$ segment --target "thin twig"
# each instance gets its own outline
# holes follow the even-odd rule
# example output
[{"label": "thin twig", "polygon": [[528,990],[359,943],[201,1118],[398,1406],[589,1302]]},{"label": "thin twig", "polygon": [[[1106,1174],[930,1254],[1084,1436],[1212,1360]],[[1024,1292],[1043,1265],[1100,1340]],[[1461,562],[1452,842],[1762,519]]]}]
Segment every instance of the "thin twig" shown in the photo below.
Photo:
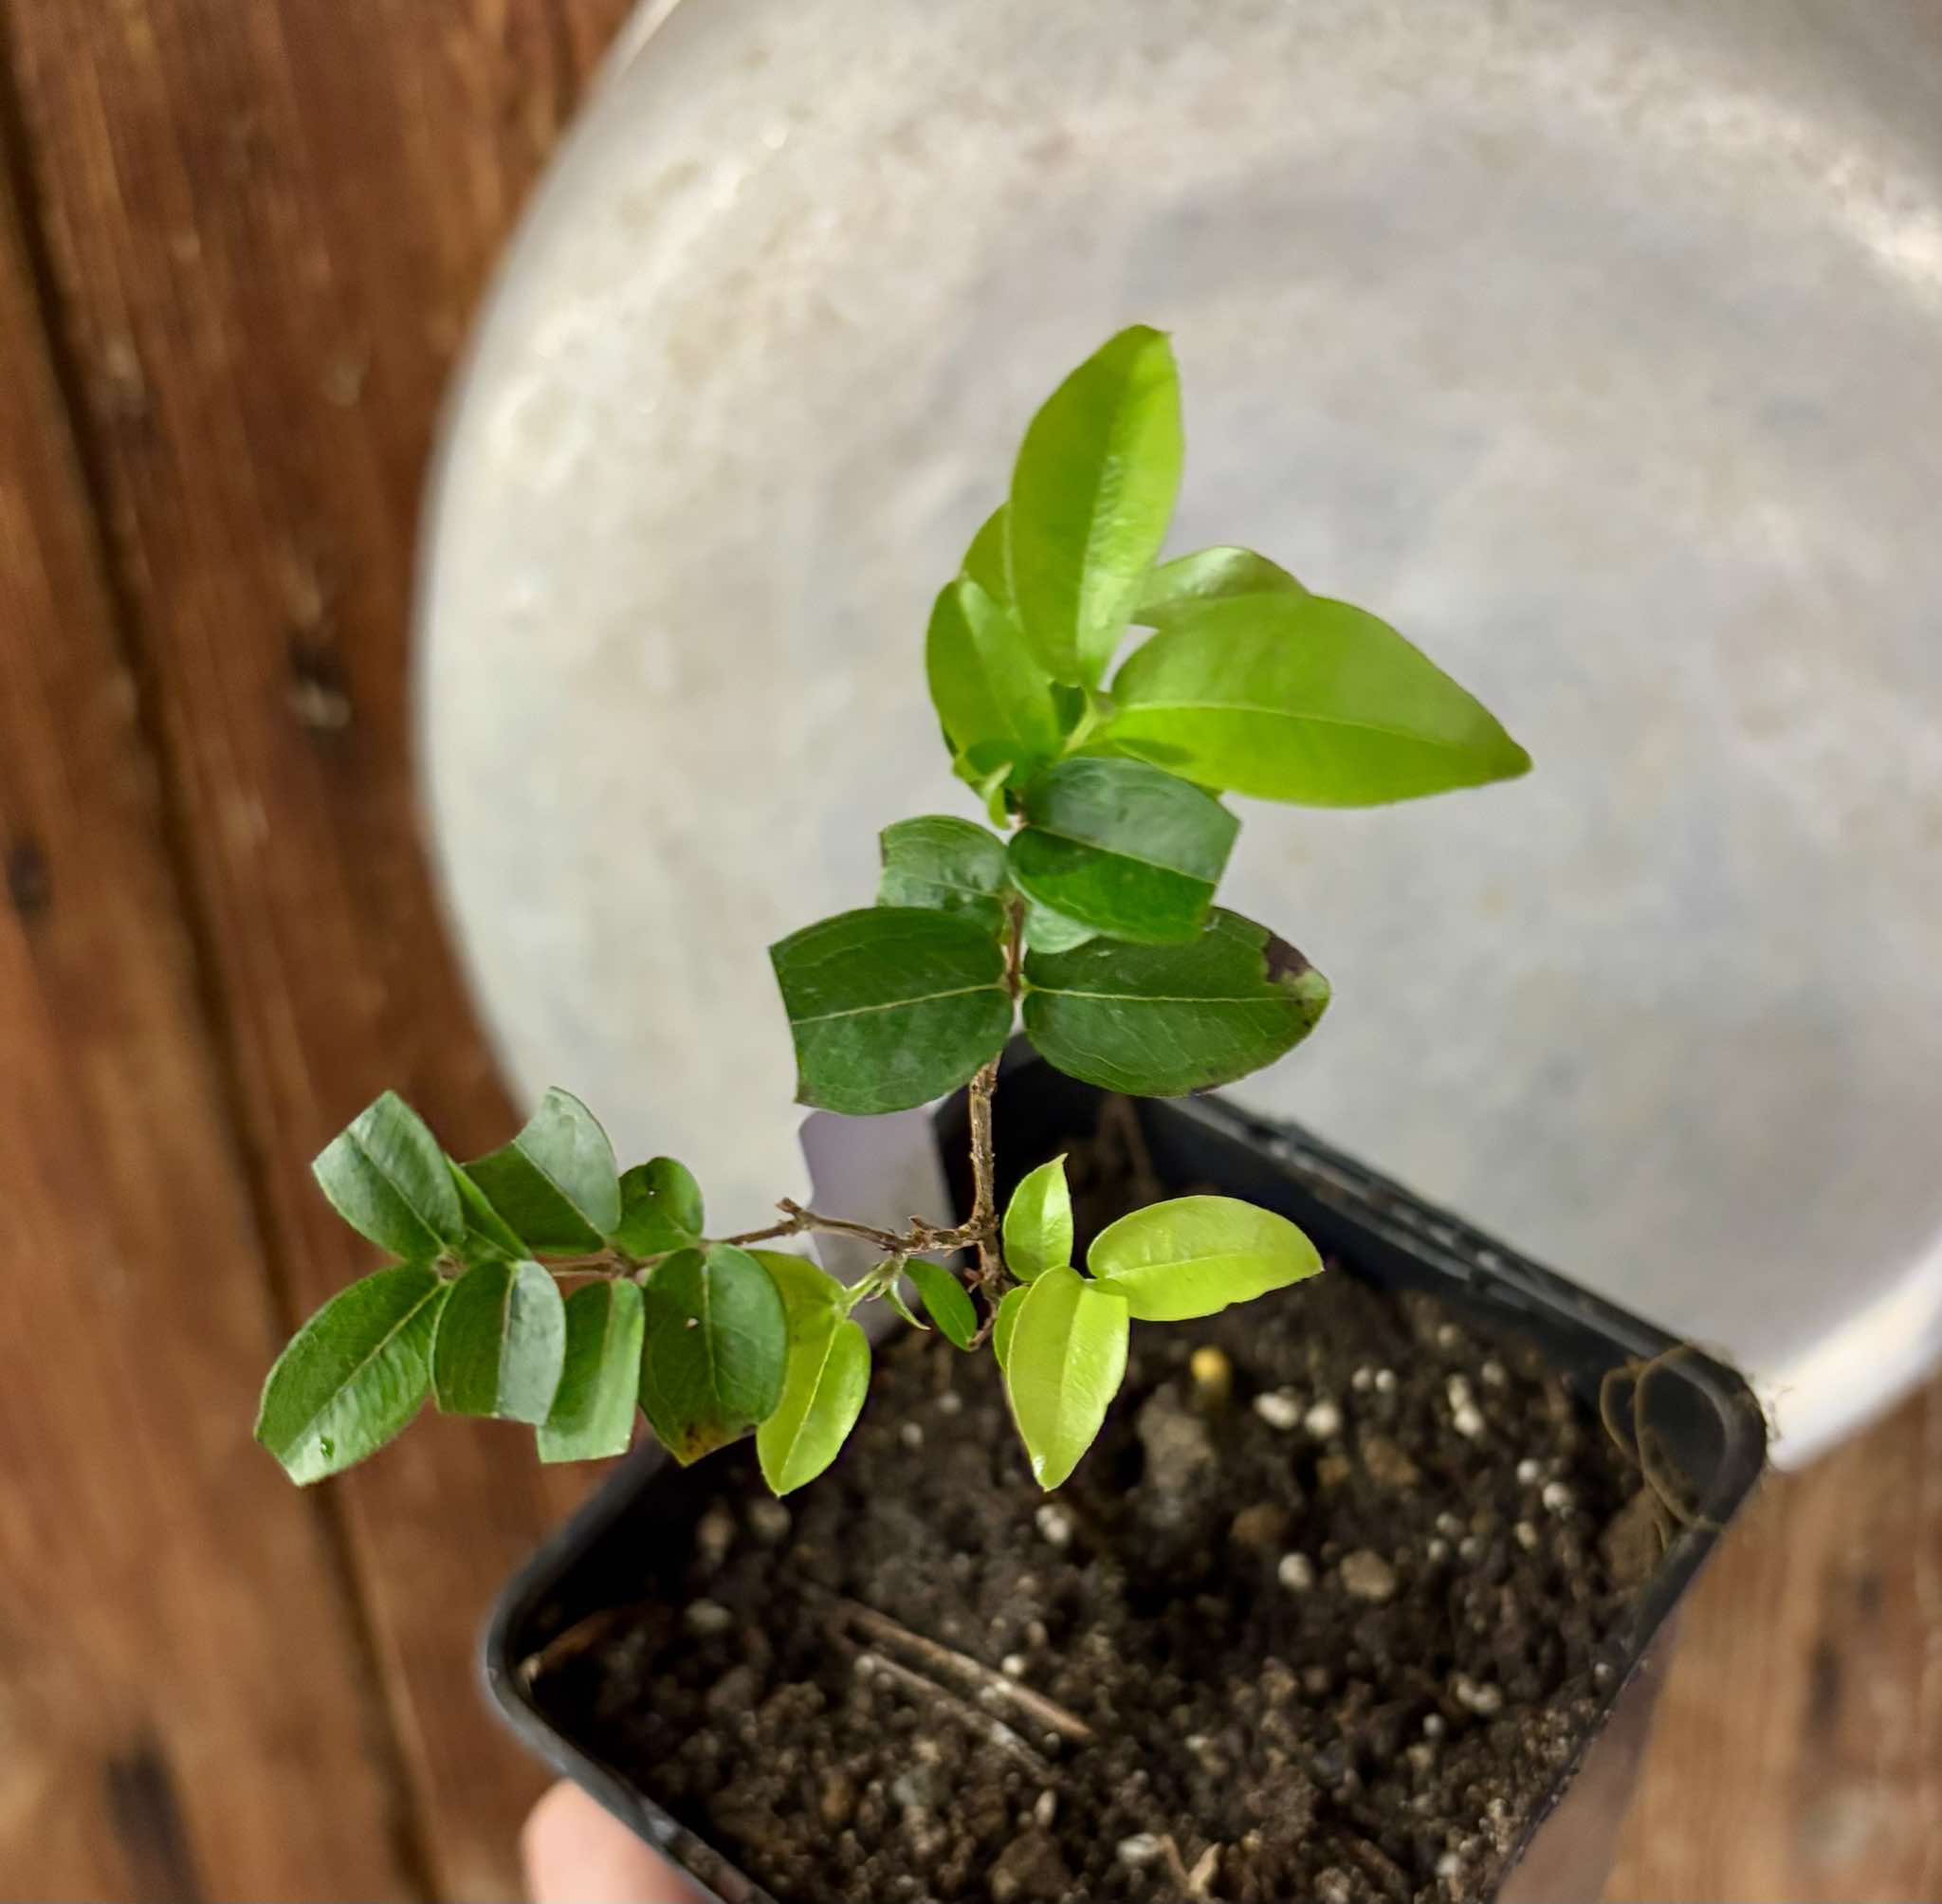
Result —
[{"label": "thin twig", "polygon": [[968,1730],[1018,1760],[1042,1781],[1055,1778],[1054,1767],[1020,1735],[1001,1720],[968,1704],[961,1696],[921,1674],[875,1652],[865,1650],[857,1653],[852,1666],[859,1675],[868,1677],[881,1675],[920,1697],[942,1707]]},{"label": "thin twig", "polygon": [[837,1598],[834,1608],[843,1620],[885,1645],[904,1650],[931,1665],[977,1686],[982,1700],[1001,1700],[1011,1704],[1039,1726],[1077,1744],[1090,1744],[1094,1734],[1084,1721],[1049,1698],[988,1667],[977,1659],[908,1629],[888,1616],[853,1600]]}]

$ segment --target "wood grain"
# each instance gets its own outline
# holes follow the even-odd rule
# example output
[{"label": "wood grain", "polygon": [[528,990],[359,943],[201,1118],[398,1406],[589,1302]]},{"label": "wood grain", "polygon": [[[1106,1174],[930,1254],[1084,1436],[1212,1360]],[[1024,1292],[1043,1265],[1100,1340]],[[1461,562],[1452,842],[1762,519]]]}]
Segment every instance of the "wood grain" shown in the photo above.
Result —
[{"label": "wood grain", "polygon": [[1942,1898],[1942,1378],[1880,1423],[1799,1474],[1769,1478],[1745,1524],[1724,1541],[1685,1618],[1638,1793],[1606,1896],[1612,1900],[1764,1899],[1858,1903]]},{"label": "wood grain", "polygon": [[[309,1185],[305,1161],[378,1089],[396,1084],[463,1155],[503,1140],[511,1117],[467,1006],[425,871],[412,804],[406,657],[412,544],[436,403],[491,258],[623,0],[9,0],[12,78],[51,275],[57,331],[73,368],[83,449],[131,620],[137,684],[156,712],[167,801],[281,1287],[306,1311],[369,1265]],[[471,1656],[491,1587],[558,1518],[581,1483],[542,1477],[510,1430],[437,1422],[337,1487],[440,1891],[463,1898],[511,1895],[513,1835],[540,1775],[479,1712]],[[200,1291],[255,1300],[260,1276],[247,1253],[217,1263]],[[323,1888],[351,1889],[348,1864]]]},{"label": "wood grain", "polygon": [[0,203],[0,839],[7,877],[0,915],[0,1198],[8,1312],[0,1336],[0,1889],[12,1896],[269,1897],[311,1895],[325,1871],[360,1897],[418,1895],[411,1824],[398,1806],[377,1692],[316,1497],[294,1493],[247,1441],[256,1393],[278,1326],[215,1067],[198,1015],[190,948],[158,823],[155,774],[137,725],[87,508],[39,330],[9,198]]}]

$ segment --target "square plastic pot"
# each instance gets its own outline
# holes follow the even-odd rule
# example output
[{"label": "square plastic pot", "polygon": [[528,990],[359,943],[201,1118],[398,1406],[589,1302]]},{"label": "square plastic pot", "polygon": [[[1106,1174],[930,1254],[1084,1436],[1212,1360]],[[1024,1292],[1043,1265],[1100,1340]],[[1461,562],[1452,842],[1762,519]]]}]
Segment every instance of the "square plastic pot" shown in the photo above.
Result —
[{"label": "square plastic pot", "polygon": [[[1688,1518],[1639,1595],[1621,1632],[1607,1695],[1575,1757],[1540,1804],[1494,1895],[1504,1904],[1599,1895],[1632,1787],[1680,1602],[1726,1527],[1751,1492],[1765,1465],[1766,1428],[1759,1407],[1737,1373],[1517,1254],[1297,1128],[1259,1119],[1215,1096],[1139,1103],[1140,1122],[1157,1171],[1171,1190],[1211,1186],[1288,1215],[1348,1272],[1390,1289],[1426,1291],[1461,1312],[1530,1340],[1590,1411],[1610,1370],[1654,1365],[1642,1413],[1659,1462],[1681,1478]],[[651,1443],[632,1452],[593,1501],[513,1578],[498,1602],[484,1640],[484,1675],[492,1701],[526,1746],[682,1866],[724,1904],[749,1904],[769,1895],[540,1709],[530,1691],[539,1657],[591,1616],[640,1598],[643,1547],[681,1548],[721,1477],[708,1462],[684,1473]],[[1002,1148],[1000,1193],[1026,1168],[1094,1129],[1100,1094],[1035,1062],[1006,1066],[997,1111]],[[938,1116],[944,1157],[964,1198],[962,1100]]]}]

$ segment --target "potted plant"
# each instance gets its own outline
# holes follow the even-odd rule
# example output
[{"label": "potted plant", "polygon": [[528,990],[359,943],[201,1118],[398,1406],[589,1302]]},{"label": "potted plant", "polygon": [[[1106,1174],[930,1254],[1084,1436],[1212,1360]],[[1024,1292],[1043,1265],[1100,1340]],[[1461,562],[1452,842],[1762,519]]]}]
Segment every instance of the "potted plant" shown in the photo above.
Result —
[{"label": "potted plant", "polygon": [[[325,1305],[266,1380],[257,1435],[298,1482],[319,1481],[382,1447],[421,1407],[529,1424],[545,1461],[624,1455],[644,1414],[653,1440],[507,1596],[487,1648],[492,1682],[522,1730],[727,1898],[1331,1898],[1498,1895],[1713,1537],[1759,1471],[1759,1423],[1735,1379],[1294,1133],[1263,1127],[1200,1093],[1280,1059],[1315,1028],[1329,986],[1289,943],[1213,903],[1239,826],[1222,793],[1324,805],[1369,805],[1516,777],[1530,761],[1484,707],[1387,626],[1237,547],[1159,562],[1182,461],[1177,374],[1166,338],[1136,326],[1077,368],[1029,424],[1009,489],[932,610],[925,669],[949,754],[992,823],[928,815],[887,828],[877,904],[812,925],[771,948],[806,1105],[858,1118],[959,1096],[941,1120],[960,1207],[906,1219],[781,1203],[779,1221],[710,1237],[701,1188],[672,1158],[621,1171],[595,1117],[557,1090],[505,1148],[462,1165],[389,1093],[318,1158],[319,1182],[347,1221],[398,1259]],[[779,1244],[820,1234],[864,1247],[869,1266],[847,1283]],[[1131,628],[1151,631],[1105,684]]]}]

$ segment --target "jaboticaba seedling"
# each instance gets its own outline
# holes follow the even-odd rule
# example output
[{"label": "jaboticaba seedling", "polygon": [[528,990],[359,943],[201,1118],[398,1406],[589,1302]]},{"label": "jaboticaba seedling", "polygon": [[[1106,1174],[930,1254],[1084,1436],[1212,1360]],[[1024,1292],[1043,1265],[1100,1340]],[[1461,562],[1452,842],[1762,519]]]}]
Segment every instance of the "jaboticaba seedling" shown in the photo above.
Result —
[{"label": "jaboticaba seedling", "polygon": [[[1311,1031],[1330,996],[1327,981],[1292,944],[1212,902],[1239,827],[1222,794],[1330,807],[1383,803],[1520,775],[1529,758],[1478,703],[1375,615],[1317,595],[1264,556],[1222,546],[1157,564],[1180,482],[1182,444],[1176,369],[1167,338],[1141,326],[1121,332],[1066,379],[1027,428],[1006,499],[985,522],[930,612],[925,668],[948,754],[992,824],[928,815],[885,829],[877,902],[807,926],[771,948],[806,1104],[857,1116],[907,1109],[967,1085],[975,1203],[967,1220],[880,1229],[783,1203],[779,1222],[711,1239],[694,1178],[669,1157],[620,1173],[602,1127],[574,1097],[553,1090],[507,1147],[459,1165],[394,1094],[373,1103],[316,1161],[322,1190],[352,1227],[399,1260],[336,1296],[293,1339],[267,1378],[256,1434],[299,1483],[320,1480],[379,1449],[432,1397],[441,1411],[532,1424],[543,1461],[614,1456],[629,1447],[637,1406],[675,1457],[687,1463],[754,1429],[763,1474],[779,1494],[804,1485],[833,1461],[864,1404],[871,1352],[853,1311],[880,1300],[920,1328],[904,1286],[955,1350],[995,1352],[1035,1479],[1055,1488],[1090,1445],[1124,1372],[1130,1325],[1200,1319],[1317,1272],[1316,1250],[1290,1221],[1226,1197],[1189,1197],[1139,1209],[1101,1233],[1079,1269],[1062,1162],[1026,1177],[1000,1218],[995,1206],[991,1100],[999,1053],[1016,1026],[1056,1069],[1111,1091],[1162,1097],[1231,1082],[1278,1059]],[[862,1237],[883,1253],[877,1268],[846,1288],[804,1257],[763,1247],[816,1230]],[[1148,632],[1113,670],[1131,628]]]}]

